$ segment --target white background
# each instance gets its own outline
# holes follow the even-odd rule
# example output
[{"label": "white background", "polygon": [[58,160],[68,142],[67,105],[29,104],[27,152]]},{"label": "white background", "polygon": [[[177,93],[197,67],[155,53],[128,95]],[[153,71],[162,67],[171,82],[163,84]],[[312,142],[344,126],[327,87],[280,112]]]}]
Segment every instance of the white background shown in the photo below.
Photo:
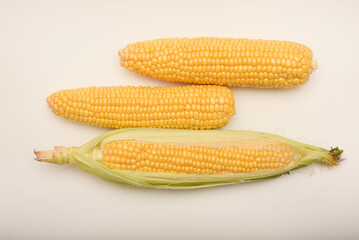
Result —
[{"label": "white background", "polygon": [[[0,1],[0,106],[1,110],[0,209],[0,239],[236,239],[359,239],[359,112],[358,45],[359,1],[353,1],[185,1],[37,1]],[[338,146],[344,149],[344,161],[339,167],[331,168],[315,165],[269,181],[196,190],[177,191],[130,188],[109,183],[71,166],[59,166],[34,161],[33,149],[46,150],[56,145],[78,146],[108,130],[68,121],[54,115],[48,108],[45,100],[48,95],[61,89],[92,86],[131,85],[167,86],[184,85],[145,78],[135,74],[120,66],[117,50],[133,42],[165,37],[186,37],[206,36],[255,38],[296,41],[309,46],[318,60],[319,68],[305,85],[288,90],[265,90],[232,88],[236,102],[236,113],[224,129],[242,129],[264,131],[278,134],[304,142],[327,148]]]}]

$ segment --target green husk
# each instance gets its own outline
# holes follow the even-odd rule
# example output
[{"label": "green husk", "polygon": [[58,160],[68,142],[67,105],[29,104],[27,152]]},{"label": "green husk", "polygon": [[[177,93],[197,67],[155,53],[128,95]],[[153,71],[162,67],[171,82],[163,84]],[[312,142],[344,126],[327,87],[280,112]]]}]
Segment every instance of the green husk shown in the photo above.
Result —
[{"label": "green husk", "polygon": [[[36,156],[36,160],[50,163],[75,165],[87,172],[102,178],[107,181],[123,185],[145,187],[179,189],[207,187],[238,183],[259,181],[278,177],[293,170],[307,166],[313,163],[318,162],[331,166],[337,165],[341,159],[340,156],[343,151],[337,148],[333,148],[329,151],[322,148],[298,142],[276,135],[267,133],[250,131],[222,130],[204,130],[200,131],[171,129],[137,128],[121,129],[108,132],[94,139],[78,148],[74,147],[70,148],[58,147],[51,151],[35,151]],[[296,152],[295,161],[291,164],[284,168],[247,173],[221,174],[177,174],[134,172],[136,171],[110,169],[102,163],[102,151],[105,144],[113,141],[135,141],[147,143],[177,144],[196,145],[208,145],[221,146],[237,144],[250,141],[280,143],[289,145]]]}]

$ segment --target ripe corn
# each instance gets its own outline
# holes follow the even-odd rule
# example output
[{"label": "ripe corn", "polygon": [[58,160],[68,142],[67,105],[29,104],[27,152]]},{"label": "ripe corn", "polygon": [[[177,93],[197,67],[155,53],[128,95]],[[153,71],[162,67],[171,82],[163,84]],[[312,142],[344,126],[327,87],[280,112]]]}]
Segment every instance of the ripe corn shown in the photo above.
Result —
[{"label": "ripe corn", "polygon": [[118,52],[121,59],[121,65],[136,73],[162,80],[201,84],[207,84],[262,88],[287,88],[303,84],[309,79],[309,76],[316,64],[312,59],[312,52],[310,48],[298,43],[286,41],[255,40],[243,39],[221,38],[210,38],[203,37],[199,38],[170,38],[139,42],[131,44]]},{"label": "ripe corn", "polygon": [[70,148],[58,147],[51,151],[35,151],[36,160],[50,163],[75,165],[88,172],[98,176],[108,181],[124,185],[161,188],[197,188],[245,182],[258,181],[276,177],[295,169],[307,166],[315,162],[320,162],[331,166],[339,164],[341,151],[337,147],[329,151],[322,148],[301,143],[272,134],[248,131],[222,130],[208,130],[198,131],[174,129],[165,129],[136,128],[132,129],[123,129],[111,131],[96,138],[81,147],[74,147]]},{"label": "ripe corn", "polygon": [[213,86],[197,86],[167,87],[135,87],[131,86],[111,87],[95,87],[65,90],[54,93],[47,98],[48,105],[56,115],[72,120],[101,127],[110,128],[119,128],[142,127],[196,129],[212,129],[226,125],[231,115],[234,115],[234,101],[232,92],[227,87]]}]

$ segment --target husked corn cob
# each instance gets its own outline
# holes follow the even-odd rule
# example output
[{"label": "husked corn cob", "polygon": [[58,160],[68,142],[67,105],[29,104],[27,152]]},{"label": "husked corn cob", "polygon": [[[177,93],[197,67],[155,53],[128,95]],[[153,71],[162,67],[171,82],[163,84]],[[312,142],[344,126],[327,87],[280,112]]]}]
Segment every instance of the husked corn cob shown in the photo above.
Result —
[{"label": "husked corn cob", "polygon": [[145,127],[164,128],[207,129],[212,129],[226,125],[231,115],[234,115],[234,101],[232,92],[227,87],[213,86],[198,86],[168,87],[135,87],[131,86],[111,87],[95,87],[65,90],[62,90],[53,94],[47,98],[48,105],[56,115],[72,120],[84,123],[107,128]]},{"label": "husked corn cob", "polygon": [[144,128],[140,129],[123,129],[111,131],[98,137],[79,148],[75,147],[71,148],[57,147],[51,151],[36,151],[36,160],[50,163],[75,165],[88,172],[98,176],[108,181],[125,185],[162,188],[194,188],[263,180],[276,177],[302,167],[318,162],[333,166],[339,162],[342,151],[336,148],[329,151],[321,148],[297,142],[286,138],[271,134],[258,132],[244,131],[205,130],[199,131],[172,129],[155,129]]},{"label": "husked corn cob", "polygon": [[303,84],[308,80],[315,64],[312,60],[312,52],[310,48],[298,43],[286,41],[255,40],[243,39],[200,37],[202,38],[170,38],[139,42],[131,44],[118,52],[121,59],[121,65],[136,73],[162,80],[201,84],[207,84],[262,88],[287,88]]}]

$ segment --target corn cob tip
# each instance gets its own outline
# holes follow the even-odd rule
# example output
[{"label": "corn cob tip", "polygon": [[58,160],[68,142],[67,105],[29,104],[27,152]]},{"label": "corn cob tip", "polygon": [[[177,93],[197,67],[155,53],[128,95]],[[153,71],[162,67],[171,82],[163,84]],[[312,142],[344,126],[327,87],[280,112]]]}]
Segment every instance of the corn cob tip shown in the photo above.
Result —
[{"label": "corn cob tip", "polygon": [[333,148],[332,146],[330,151],[329,149],[329,153],[331,157],[331,161],[332,160],[330,165],[338,165],[341,161],[345,160],[341,157],[341,155],[343,152],[343,150],[341,150],[337,147]]},{"label": "corn cob tip", "polygon": [[121,48],[123,49],[119,49],[118,51],[118,55],[122,61],[123,60],[124,60],[125,55],[127,51],[126,48]]},{"label": "corn cob tip", "polygon": [[66,148],[62,146],[57,146],[53,148],[55,149],[54,150],[46,151],[36,151],[36,149],[34,149],[34,153],[36,156],[37,157],[33,159],[40,162],[44,162],[60,164],[64,163],[67,159],[64,155]]}]

